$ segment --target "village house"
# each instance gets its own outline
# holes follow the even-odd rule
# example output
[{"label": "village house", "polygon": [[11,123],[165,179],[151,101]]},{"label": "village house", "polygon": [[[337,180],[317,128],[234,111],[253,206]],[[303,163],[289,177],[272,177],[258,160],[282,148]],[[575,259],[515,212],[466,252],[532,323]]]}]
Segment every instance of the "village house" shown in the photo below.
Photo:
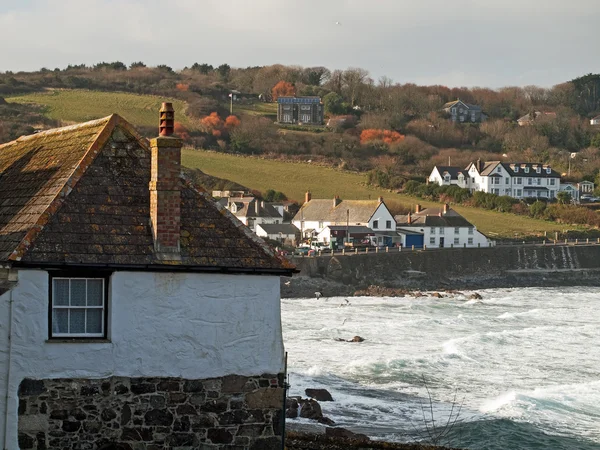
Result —
[{"label": "village house", "polygon": [[552,112],[534,111],[533,114],[529,113],[519,118],[517,122],[519,126],[527,126],[532,125],[536,121],[545,120],[543,119],[549,120],[556,119],[556,113]]},{"label": "village house", "polygon": [[160,136],[147,143],[126,120],[116,115],[73,126],[40,132],[0,146],[0,411],[0,443],[4,449],[93,449],[220,448],[224,447],[278,449],[282,446],[284,355],[280,315],[280,275],[289,276],[296,270],[203,191],[198,190],[181,176],[181,140],[173,137],[174,113],[168,102],[160,110]]},{"label": "village house", "polygon": [[299,97],[286,97],[282,96],[277,99],[278,104],[277,123],[288,124],[321,125],[324,123],[324,108],[320,97],[313,96]]},{"label": "village house", "polygon": [[277,242],[282,245],[296,246],[299,241],[300,236],[300,232],[298,228],[292,224],[288,223],[281,224],[260,224],[256,225],[256,232],[257,236]]},{"label": "village house", "polygon": [[580,201],[580,194],[579,190],[575,184],[573,183],[561,183],[560,185],[559,192],[566,192],[574,202],[579,203]]},{"label": "village house", "polygon": [[396,226],[394,218],[380,196],[377,200],[343,200],[337,196],[332,199],[312,199],[311,193],[307,191],[304,203],[294,217],[292,222],[301,232],[303,237],[317,236],[327,227],[333,225],[356,226],[364,226],[374,231],[395,230]]},{"label": "village house", "polygon": [[582,181],[577,183],[577,186],[580,194],[583,195],[587,194],[589,195],[593,194],[595,188],[595,184],[593,182],[589,181]]},{"label": "village house", "polygon": [[256,227],[261,224],[279,224],[283,223],[283,217],[278,210],[268,203],[255,197],[228,197],[220,200],[229,211],[251,230],[256,233]]},{"label": "village house", "polygon": [[446,185],[456,185],[463,188],[469,188],[469,175],[467,170],[460,169],[459,167],[449,166],[435,166],[428,179],[428,183],[435,183],[441,186]]},{"label": "village house", "polygon": [[479,123],[485,121],[486,115],[482,113],[482,108],[477,105],[469,104],[458,99],[458,100],[446,103],[442,109],[449,114],[452,121],[456,123]]},{"label": "village house", "polygon": [[590,120],[590,124],[593,125],[600,125],[600,115],[596,116],[591,119]]},{"label": "village house", "polygon": [[420,205],[415,205],[415,212],[404,215],[396,216],[397,228],[399,232],[407,231],[415,233],[423,233],[423,245],[428,248],[461,247],[486,247],[494,245],[494,242],[477,230],[475,226],[468,222],[465,218],[445,204],[440,208],[433,208],[421,209]]}]

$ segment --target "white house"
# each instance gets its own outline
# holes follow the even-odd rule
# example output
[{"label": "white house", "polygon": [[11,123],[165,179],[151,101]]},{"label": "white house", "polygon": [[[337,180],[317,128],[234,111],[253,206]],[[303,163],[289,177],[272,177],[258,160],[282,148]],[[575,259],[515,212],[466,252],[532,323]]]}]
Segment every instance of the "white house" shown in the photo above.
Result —
[{"label": "white house", "polygon": [[581,194],[593,194],[595,188],[595,184],[593,182],[589,181],[582,181],[578,183],[577,184],[578,189],[580,193]]},{"label": "white house", "polygon": [[257,236],[279,242],[282,244],[295,245],[300,237],[300,232],[298,228],[292,224],[260,224],[256,226],[256,232]]},{"label": "white house", "polygon": [[598,115],[591,119],[590,120],[590,124],[593,125],[600,125],[600,115]]},{"label": "white house", "polygon": [[478,161],[467,166],[469,177],[468,187],[472,192],[477,191],[509,196],[519,199],[525,198],[555,199],[560,186],[560,174],[547,165],[538,163],[504,163],[499,161],[485,162]]},{"label": "white house", "polygon": [[265,224],[279,224],[283,223],[283,216],[278,210],[268,203],[254,197],[231,197],[227,199],[226,208],[240,220],[245,225],[256,233],[258,225]]},{"label": "white house", "polygon": [[398,231],[407,231],[423,233],[423,244],[428,248],[459,247],[484,247],[493,246],[495,242],[488,238],[473,225],[446,204],[439,208],[433,208],[421,209],[421,205],[416,205],[414,213],[396,216]]},{"label": "white house", "polygon": [[395,230],[396,226],[394,218],[380,196],[377,200],[342,200],[337,196],[332,199],[312,199],[310,192],[307,192],[304,203],[291,222],[301,230],[302,236],[317,235],[330,225],[365,226],[374,231]]},{"label": "white house", "polygon": [[469,188],[469,175],[467,170],[460,169],[459,167],[449,166],[435,166],[427,180],[431,183],[435,183],[441,186],[446,185],[456,185],[463,188]]},{"label": "white house", "polygon": [[[272,449],[281,447],[284,352],[280,316],[280,275],[289,275],[295,270],[230,214],[180,176],[181,140],[171,136],[174,117],[169,103],[161,108],[161,136],[147,143],[129,123],[116,115],[74,126],[41,132],[0,146],[0,444],[4,449],[127,448],[219,448],[237,444]],[[264,432],[252,434],[236,423],[254,424]]]}]

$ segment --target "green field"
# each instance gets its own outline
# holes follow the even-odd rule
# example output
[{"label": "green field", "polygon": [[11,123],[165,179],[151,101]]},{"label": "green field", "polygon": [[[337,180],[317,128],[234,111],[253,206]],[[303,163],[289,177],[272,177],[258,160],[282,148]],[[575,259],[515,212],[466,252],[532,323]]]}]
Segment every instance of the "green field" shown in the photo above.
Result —
[{"label": "green field", "polygon": [[167,101],[172,102],[176,113],[176,119],[189,129],[193,129],[196,127],[193,123],[185,114],[186,105],[183,101],[155,96],[113,92],[105,92],[81,90],[53,90],[41,93],[36,93],[7,98],[8,102],[23,103],[31,103],[45,106],[45,115],[52,119],[70,123],[79,123],[107,116],[113,113],[117,113],[136,126],[158,126],[158,112],[162,102]]},{"label": "green field", "polygon": [[275,120],[277,116],[277,103],[256,102],[251,104],[241,104],[233,103],[233,114],[236,115],[244,114],[265,116],[269,118],[273,118]]},{"label": "green field", "polygon": [[[388,201],[402,203],[409,206],[419,203],[426,207],[439,204],[366,186],[366,176],[362,174],[343,172],[329,168],[303,163],[293,163],[237,156],[213,152],[185,149],[182,155],[183,165],[192,168],[197,168],[210,175],[231,180],[253,189],[257,189],[264,192],[269,188],[284,192],[288,198],[302,202],[306,191],[310,190],[314,198],[332,198],[337,195],[344,199],[373,199],[381,195]],[[493,237],[514,238],[577,229],[576,227],[544,221],[516,215],[460,206],[454,208],[463,215],[483,232]]]}]

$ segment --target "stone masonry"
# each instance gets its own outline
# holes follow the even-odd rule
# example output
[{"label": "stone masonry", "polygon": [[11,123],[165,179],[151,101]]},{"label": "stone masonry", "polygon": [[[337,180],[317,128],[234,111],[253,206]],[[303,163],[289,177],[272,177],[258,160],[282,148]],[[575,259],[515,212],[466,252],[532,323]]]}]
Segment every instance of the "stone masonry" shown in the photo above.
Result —
[{"label": "stone masonry", "polygon": [[200,380],[188,380],[177,378],[134,378],[114,377],[94,380],[84,379],[23,380],[19,388],[19,414],[18,437],[20,449],[121,450],[180,450],[203,449],[268,450],[281,448],[283,388],[283,375],[265,375],[257,377],[230,376]]}]

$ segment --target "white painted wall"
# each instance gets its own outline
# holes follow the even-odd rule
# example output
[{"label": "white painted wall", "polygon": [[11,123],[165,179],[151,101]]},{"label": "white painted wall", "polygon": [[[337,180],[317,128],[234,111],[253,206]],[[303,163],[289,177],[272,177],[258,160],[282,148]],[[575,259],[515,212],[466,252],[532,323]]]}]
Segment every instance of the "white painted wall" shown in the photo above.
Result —
[{"label": "white painted wall", "polygon": [[[367,225],[370,228],[375,231],[396,230],[396,222],[394,218],[384,203],[380,203],[373,215],[370,219]],[[378,220],[378,227],[374,227],[374,222]],[[386,225],[386,221],[390,221],[390,225],[388,228]]]},{"label": "white painted wall", "polygon": [[[48,273],[40,270],[19,270],[18,284],[13,290],[12,358],[9,388],[7,448],[17,449],[17,389],[23,378],[99,378],[111,376],[140,377],[154,376],[199,379],[235,374],[247,376],[282,372],[284,352],[281,329],[279,276],[122,272],[115,272],[111,278],[109,301],[109,342],[95,343],[48,343]],[[0,297],[0,445],[4,444],[3,430],[5,414],[4,396],[7,388],[8,320],[9,292]]]},{"label": "white painted wall", "polygon": [[[456,233],[455,227],[433,227],[419,226],[409,227],[403,224],[402,228],[408,230],[415,230],[423,233],[424,237],[424,244],[426,248],[439,248],[440,244],[440,238],[444,237],[444,248],[459,247],[464,247],[471,248],[480,246],[483,247],[493,246],[495,242],[489,239],[474,227],[472,229],[472,234],[469,234],[469,227],[458,227],[459,233]],[[454,244],[457,237],[459,239],[458,244]],[[469,242],[469,238],[473,239],[472,245]],[[431,238],[434,238],[434,243],[431,243]]]}]

